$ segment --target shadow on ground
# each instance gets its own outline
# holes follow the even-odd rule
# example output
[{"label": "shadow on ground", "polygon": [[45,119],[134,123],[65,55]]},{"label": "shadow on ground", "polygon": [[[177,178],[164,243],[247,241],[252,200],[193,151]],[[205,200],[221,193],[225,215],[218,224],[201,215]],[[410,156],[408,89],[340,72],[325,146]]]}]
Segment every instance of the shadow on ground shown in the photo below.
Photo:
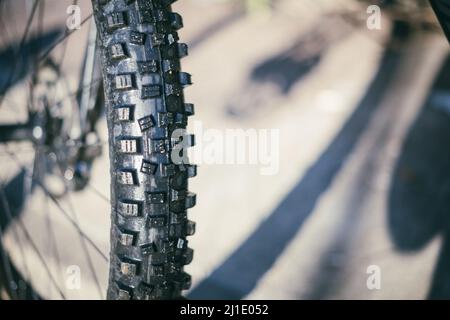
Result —
[{"label": "shadow on ground", "polygon": [[[357,143],[368,124],[372,115],[379,105],[383,95],[389,85],[401,58],[398,52],[388,49],[385,53],[377,73],[366,94],[340,131],[318,159],[313,166],[309,168],[303,177],[288,195],[268,217],[234,252],[190,293],[189,298],[194,299],[239,299],[244,298],[271,267],[289,243],[301,228],[305,221],[313,211],[319,198],[328,188]],[[404,30],[395,26],[393,33],[393,40],[403,35]]]},{"label": "shadow on ground", "polygon": [[[0,187],[0,237],[14,221],[19,221],[26,199],[26,173],[23,169],[11,180],[5,185]],[[38,299],[38,295],[34,291],[32,287],[10,260],[6,250],[3,246],[2,241],[0,241],[0,257],[2,262],[2,266],[0,269],[0,287],[4,287],[10,297],[17,299]]]},{"label": "shadow on ground", "polygon": [[450,155],[450,92],[448,88],[450,81],[450,56],[446,61],[434,84],[432,92],[407,137],[402,148],[401,156],[398,161],[392,178],[389,202],[389,229],[394,243],[398,250],[408,252],[420,250],[435,236],[439,234],[443,236],[443,243],[433,277],[428,298],[433,299],[450,299]]},{"label": "shadow on ground", "polygon": [[233,117],[249,117],[255,112],[271,104],[275,104],[276,99],[288,95],[294,87],[310,74],[311,74],[321,61],[323,56],[331,46],[340,40],[349,35],[348,28],[339,18],[329,19],[316,25],[296,39],[294,39],[291,47],[255,65],[249,74],[246,84],[239,88],[235,93],[230,96],[230,103],[225,107],[226,115]]},{"label": "shadow on ground", "polygon": [[[0,68],[2,71],[0,75],[0,94],[3,95],[16,84],[22,80],[34,70],[34,65],[39,57],[57,40],[61,33],[61,30],[54,30],[37,37],[33,37],[23,42],[13,43],[2,51],[0,51]],[[5,185],[1,185],[0,202],[0,235],[5,232],[12,223],[17,220],[21,213],[26,200],[26,172],[22,170]],[[37,296],[31,286],[9,260],[8,255],[0,240],[0,255],[2,266],[0,269],[0,287],[4,287],[8,292],[10,297],[24,299],[36,299]]]},{"label": "shadow on ground", "polygon": [[33,71],[35,63],[42,53],[43,55],[46,49],[50,47],[55,42],[62,32],[59,30],[53,30],[39,37],[34,37],[23,43],[16,43],[12,44],[0,52],[0,67],[2,71],[0,74],[0,94],[5,94],[8,90],[32,71]]}]

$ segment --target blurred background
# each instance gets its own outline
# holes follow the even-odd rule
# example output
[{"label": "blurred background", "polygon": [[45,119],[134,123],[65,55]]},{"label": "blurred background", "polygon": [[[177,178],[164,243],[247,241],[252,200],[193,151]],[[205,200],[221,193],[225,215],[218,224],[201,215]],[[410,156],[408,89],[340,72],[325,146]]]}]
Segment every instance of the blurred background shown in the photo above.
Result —
[{"label": "blurred background", "polygon": [[[450,69],[449,46],[426,1],[386,1],[379,3],[349,0],[183,0],[175,3],[172,9],[182,15],[185,27],[179,31],[180,39],[189,45],[189,56],[182,60],[183,70],[192,74],[194,85],[185,90],[186,102],[195,103],[197,113],[191,120],[191,132],[195,133],[194,122],[201,121],[202,129],[278,129],[280,138],[278,146],[279,170],[275,175],[262,175],[256,165],[200,164],[197,177],[190,182],[190,190],[197,193],[197,205],[189,211],[190,219],[197,222],[196,234],[188,240],[194,251],[194,260],[187,268],[194,281],[187,298],[222,299],[407,299],[450,298],[450,141]],[[1,213],[2,288],[8,285],[8,275],[13,277],[22,297],[53,299],[97,299],[105,297],[108,274],[109,236],[109,158],[105,142],[107,135],[105,119],[98,123],[100,155],[93,160],[90,181],[79,191],[56,194],[34,186],[36,152],[30,143],[1,143],[0,148]],[[29,34],[22,42],[33,0],[0,1],[1,14],[0,75],[3,94],[0,121],[7,123],[19,122],[26,116],[29,85],[27,74],[36,61],[17,51],[45,53],[66,32],[67,8],[73,1],[44,0],[45,6],[38,11],[42,18],[31,23]],[[64,85],[55,95],[75,100],[89,32],[91,8],[89,0],[79,0],[83,25],[52,50],[51,55],[60,65],[58,79],[64,79]],[[379,28],[368,28],[368,19],[374,16],[368,5],[381,5]],[[73,276],[79,274],[79,286],[73,287]],[[45,154],[46,161],[52,161],[53,154]],[[4,288],[2,298],[9,298]]]}]

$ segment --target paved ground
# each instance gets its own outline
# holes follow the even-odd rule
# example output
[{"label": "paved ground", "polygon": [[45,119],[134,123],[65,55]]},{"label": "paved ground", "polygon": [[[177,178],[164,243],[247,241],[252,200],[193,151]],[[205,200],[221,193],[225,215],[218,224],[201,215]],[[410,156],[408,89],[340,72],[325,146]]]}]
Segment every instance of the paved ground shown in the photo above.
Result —
[{"label": "paved ground", "polygon": [[[307,298],[380,299],[419,299],[429,297],[450,297],[449,289],[442,285],[448,276],[448,241],[446,212],[449,208],[450,118],[448,114],[448,46],[442,37],[421,33],[401,42],[389,42],[392,26],[386,19],[380,31],[367,31],[364,21],[354,24],[330,13],[351,5],[351,1],[283,1],[272,16],[261,14],[245,16],[235,7],[203,1],[185,0],[176,5],[175,10],[184,14],[185,27],[179,36],[191,44],[190,56],[183,61],[183,68],[194,75],[195,85],[186,90],[186,100],[196,104],[196,114],[190,126],[193,132],[201,120],[202,130],[235,128],[279,129],[279,174],[264,177],[256,165],[200,165],[198,177],[191,182],[191,189],[198,194],[198,204],[189,214],[197,223],[197,232],[190,242],[195,251],[195,261],[187,268],[193,277],[193,289],[188,293],[191,298],[303,299]],[[107,283],[107,262],[90,245],[80,241],[78,232],[56,206],[36,190],[19,215],[66,298],[99,298]],[[84,191],[61,199],[62,206],[104,254],[108,255],[109,204],[97,194],[108,195],[108,161],[106,152],[95,164],[92,186]],[[10,225],[4,239],[19,270],[26,275],[32,275],[33,283],[43,297],[58,299],[59,295],[41,260],[30,245],[25,245],[23,255],[17,243],[28,243],[22,227],[16,223]],[[82,283],[80,291],[67,289],[67,266],[80,265]],[[74,79],[80,42],[72,40],[66,62],[66,72]],[[368,273],[374,265],[381,275],[380,290],[369,290],[367,286]],[[2,177],[9,180],[17,174],[17,165],[5,164],[0,171]],[[84,12],[89,12],[88,1],[80,1]],[[80,40],[86,33],[84,26],[77,36]],[[21,155],[19,160],[25,164],[30,157]],[[85,245],[89,248],[89,259],[83,254]],[[89,264],[95,265],[95,276],[90,271]],[[198,9],[208,13],[199,18]],[[363,7],[358,12],[364,17],[365,11]]]}]

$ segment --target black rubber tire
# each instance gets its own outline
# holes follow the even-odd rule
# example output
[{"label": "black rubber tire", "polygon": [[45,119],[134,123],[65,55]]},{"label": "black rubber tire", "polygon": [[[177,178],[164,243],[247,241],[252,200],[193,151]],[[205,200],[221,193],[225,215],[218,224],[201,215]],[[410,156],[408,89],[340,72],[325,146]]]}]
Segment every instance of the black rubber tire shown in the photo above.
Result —
[{"label": "black rubber tire", "polygon": [[170,11],[171,0],[92,0],[98,32],[104,82],[106,108],[109,136],[111,184],[111,248],[108,299],[176,299],[182,297],[181,291],[190,288],[191,278],[182,268],[192,260],[193,252],[187,245],[186,236],[194,234],[195,224],[187,219],[187,209],[195,205],[195,194],[188,192],[188,178],[196,175],[196,167],[185,163],[174,163],[171,153],[181,144],[193,145],[193,136],[185,135],[176,140],[172,135],[175,129],[186,129],[188,115],[193,115],[193,105],[184,103],[183,87],[191,83],[190,75],[180,71],[180,59],[187,54],[187,45],[178,43],[177,30],[182,27],[181,16]]}]

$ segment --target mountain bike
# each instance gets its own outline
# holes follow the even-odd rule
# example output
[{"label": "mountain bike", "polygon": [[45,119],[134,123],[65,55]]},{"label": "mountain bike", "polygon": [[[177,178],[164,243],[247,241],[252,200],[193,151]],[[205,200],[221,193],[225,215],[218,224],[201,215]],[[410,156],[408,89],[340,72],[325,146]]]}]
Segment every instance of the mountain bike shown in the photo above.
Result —
[{"label": "mountain bike", "polygon": [[[4,111],[14,89],[23,100],[13,105],[13,115],[22,114],[22,121],[0,124],[0,141],[6,162],[12,162],[19,167],[21,174],[0,186],[0,285],[6,298],[45,298],[33,289],[33,270],[26,266],[19,269],[15,264],[4,235],[9,232],[21,255],[27,255],[23,241],[27,243],[60,298],[65,298],[66,294],[21,217],[24,199],[39,190],[77,232],[101,298],[103,293],[95,272],[95,260],[89,253],[95,254],[109,264],[108,299],[182,299],[182,291],[190,287],[192,281],[183,268],[193,260],[193,250],[188,247],[187,237],[195,233],[195,223],[187,219],[187,210],[195,205],[196,195],[188,191],[188,179],[196,176],[196,166],[189,163],[186,156],[186,148],[194,144],[193,136],[185,132],[189,116],[195,114],[193,105],[184,101],[183,88],[191,84],[191,75],[181,71],[180,60],[188,54],[187,46],[179,41],[177,32],[183,25],[181,16],[171,11],[172,0],[92,0],[93,13],[78,23],[85,26],[93,17],[85,47],[77,89],[71,90],[61,66],[67,52],[64,45],[79,29],[52,30],[44,32],[44,0],[31,0],[19,40],[15,45],[0,52],[0,57],[6,71],[0,79],[0,110]],[[90,190],[106,200],[111,207],[110,254],[109,258],[80,225],[79,220],[73,209],[62,204],[62,200],[71,193]],[[111,185],[110,197],[105,196],[91,185],[94,164],[105,151],[109,149]],[[431,1],[448,36],[449,9],[444,0]],[[106,149],[98,129],[102,116],[106,116],[108,136]],[[23,164],[22,151],[31,154],[33,164],[27,167]],[[50,226],[45,233],[53,247],[57,244]],[[32,147],[24,151],[16,147],[16,142],[27,142]],[[54,54],[55,49],[63,47],[59,57]],[[32,28],[33,21],[37,21],[37,28]],[[62,254],[53,248],[55,256]],[[1,21],[3,31],[8,30]]]},{"label": "mountain bike", "polygon": [[[77,91],[70,93],[60,67],[62,58],[58,61],[52,53],[78,30],[72,29],[51,33],[49,43],[43,37],[33,40],[32,33],[43,35],[42,24],[45,1],[33,0],[20,40],[11,51],[10,72],[3,78],[0,102],[5,104],[12,86],[22,82],[20,95],[26,98],[23,104],[13,106],[24,111],[24,120],[19,123],[1,123],[0,128],[0,142],[4,144],[26,141],[30,142],[34,161],[31,169],[21,164],[20,150],[4,148],[8,161],[15,161],[29,179],[25,193],[32,193],[39,189],[55,205],[83,239],[83,249],[92,248],[110,264],[107,299],[178,299],[191,284],[191,279],[183,268],[192,261],[193,253],[185,237],[195,234],[195,223],[187,219],[187,210],[195,205],[196,195],[188,191],[188,178],[196,176],[196,166],[188,163],[184,149],[193,144],[193,137],[185,133],[188,117],[194,114],[194,106],[184,101],[183,88],[191,84],[191,75],[181,71],[180,60],[188,54],[188,47],[179,41],[177,32],[183,25],[181,16],[171,10],[172,0],[92,0],[93,13],[80,22],[80,27],[93,18],[96,22],[91,24]],[[77,220],[59,201],[66,193],[84,190],[89,187],[93,164],[105,149],[97,130],[98,121],[104,114],[107,119],[111,183],[110,201],[111,210],[110,257],[106,256],[86,234],[79,225]],[[39,298],[23,275],[15,267],[4,244],[0,241],[2,263],[1,282],[8,298]],[[24,235],[23,241],[34,242],[29,232],[21,221],[12,194],[17,193],[3,185],[0,191],[1,219],[0,238],[13,223]],[[38,251],[35,245],[31,245],[40,261],[45,267],[47,262]],[[50,281],[58,288],[57,280],[46,267]],[[60,297],[65,298],[64,289],[57,288]],[[37,20],[37,31],[30,26]],[[90,256],[89,266],[96,268]],[[25,68],[28,74],[20,73]]]}]

